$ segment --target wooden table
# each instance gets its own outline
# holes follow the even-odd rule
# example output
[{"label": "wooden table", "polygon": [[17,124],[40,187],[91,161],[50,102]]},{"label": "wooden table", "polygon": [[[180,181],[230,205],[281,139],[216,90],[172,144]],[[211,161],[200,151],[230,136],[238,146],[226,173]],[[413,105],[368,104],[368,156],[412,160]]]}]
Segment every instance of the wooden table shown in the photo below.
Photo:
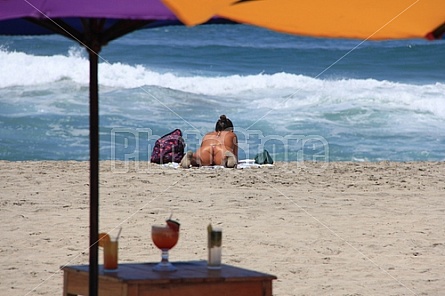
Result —
[{"label": "wooden table", "polygon": [[[151,270],[156,263],[120,263],[117,272],[103,272],[103,265],[99,266],[98,294],[105,296],[123,295],[128,296],[140,295],[149,296],[154,295],[159,296],[170,295],[197,296],[202,295],[253,296],[257,295],[272,296],[272,281],[277,277],[267,274],[223,264],[221,270],[208,270],[206,261],[188,261],[186,262],[172,262],[179,270],[172,272],[158,272]],[[84,265],[62,267],[64,274],[64,282],[63,295],[88,295],[89,277],[89,265]]]}]

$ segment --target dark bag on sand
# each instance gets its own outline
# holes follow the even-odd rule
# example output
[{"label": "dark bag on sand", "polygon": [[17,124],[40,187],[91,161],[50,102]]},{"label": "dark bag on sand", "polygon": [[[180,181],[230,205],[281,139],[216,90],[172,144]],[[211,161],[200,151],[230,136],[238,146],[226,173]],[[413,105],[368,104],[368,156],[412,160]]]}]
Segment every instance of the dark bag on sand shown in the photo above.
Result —
[{"label": "dark bag on sand", "polygon": [[182,133],[180,129],[175,129],[175,130],[163,136],[156,141],[151,155],[151,162],[155,163],[162,164],[173,162],[180,163],[182,158],[184,155],[185,143],[182,137]]},{"label": "dark bag on sand", "polygon": [[266,150],[265,150],[262,152],[257,154],[254,159],[256,164],[273,164],[273,160],[268,151]]}]

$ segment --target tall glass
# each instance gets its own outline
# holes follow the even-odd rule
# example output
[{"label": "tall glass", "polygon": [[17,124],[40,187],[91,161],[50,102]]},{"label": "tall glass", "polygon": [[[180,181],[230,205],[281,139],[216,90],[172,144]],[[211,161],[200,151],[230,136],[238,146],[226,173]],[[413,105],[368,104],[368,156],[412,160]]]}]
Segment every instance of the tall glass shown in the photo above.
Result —
[{"label": "tall glass", "polygon": [[169,262],[168,255],[168,251],[174,247],[177,243],[179,238],[179,232],[172,229],[168,226],[161,226],[153,225],[151,233],[152,240],[156,247],[162,250],[161,258],[161,262],[154,266],[153,270],[158,271],[173,271],[178,270]]},{"label": "tall glass", "polygon": [[221,269],[222,246],[222,229],[218,228],[214,228],[209,232],[208,233],[208,262],[207,267],[210,269]]},{"label": "tall glass", "polygon": [[113,271],[117,270],[118,266],[118,241],[115,237],[114,240],[112,239],[107,243],[104,246],[104,270],[107,271]]}]

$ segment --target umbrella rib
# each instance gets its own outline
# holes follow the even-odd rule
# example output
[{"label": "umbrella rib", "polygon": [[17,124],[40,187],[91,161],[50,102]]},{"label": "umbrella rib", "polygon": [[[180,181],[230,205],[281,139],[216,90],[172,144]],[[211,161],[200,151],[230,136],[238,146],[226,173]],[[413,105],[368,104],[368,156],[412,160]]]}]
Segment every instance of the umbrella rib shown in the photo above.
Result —
[{"label": "umbrella rib", "polygon": [[154,20],[120,20],[108,28],[103,31],[102,36],[102,41],[104,45],[111,41],[116,39],[127,34],[140,29],[145,26],[155,22]]},{"label": "umbrella rib", "polygon": [[24,18],[25,20],[45,28],[56,33],[78,42],[81,40],[83,35],[77,30],[73,27],[67,24],[67,23],[60,19],[39,19],[27,17],[28,18]]},{"label": "umbrella rib", "polygon": [[443,23],[434,30],[431,33],[427,34],[427,38],[430,39],[441,39],[445,34],[445,23]]}]

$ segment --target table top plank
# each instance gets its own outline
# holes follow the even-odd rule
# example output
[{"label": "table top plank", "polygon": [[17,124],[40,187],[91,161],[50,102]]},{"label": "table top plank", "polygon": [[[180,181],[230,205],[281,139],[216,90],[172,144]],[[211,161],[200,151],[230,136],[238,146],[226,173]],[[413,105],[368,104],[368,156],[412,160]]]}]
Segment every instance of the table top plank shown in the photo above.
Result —
[{"label": "table top plank", "polygon": [[[189,261],[185,262],[171,262],[179,270],[172,272],[164,272],[152,271],[152,267],[158,263],[119,263],[119,267],[117,271],[109,272],[104,272],[103,265],[99,265],[99,277],[105,277],[109,280],[121,281],[129,283],[134,283],[141,282],[154,284],[171,283],[227,282],[246,281],[260,281],[276,279],[276,276],[233,266],[224,264],[220,270],[208,270],[206,261]],[[74,265],[72,266],[65,266],[61,268],[67,272],[80,272],[89,273],[89,265]]]}]

